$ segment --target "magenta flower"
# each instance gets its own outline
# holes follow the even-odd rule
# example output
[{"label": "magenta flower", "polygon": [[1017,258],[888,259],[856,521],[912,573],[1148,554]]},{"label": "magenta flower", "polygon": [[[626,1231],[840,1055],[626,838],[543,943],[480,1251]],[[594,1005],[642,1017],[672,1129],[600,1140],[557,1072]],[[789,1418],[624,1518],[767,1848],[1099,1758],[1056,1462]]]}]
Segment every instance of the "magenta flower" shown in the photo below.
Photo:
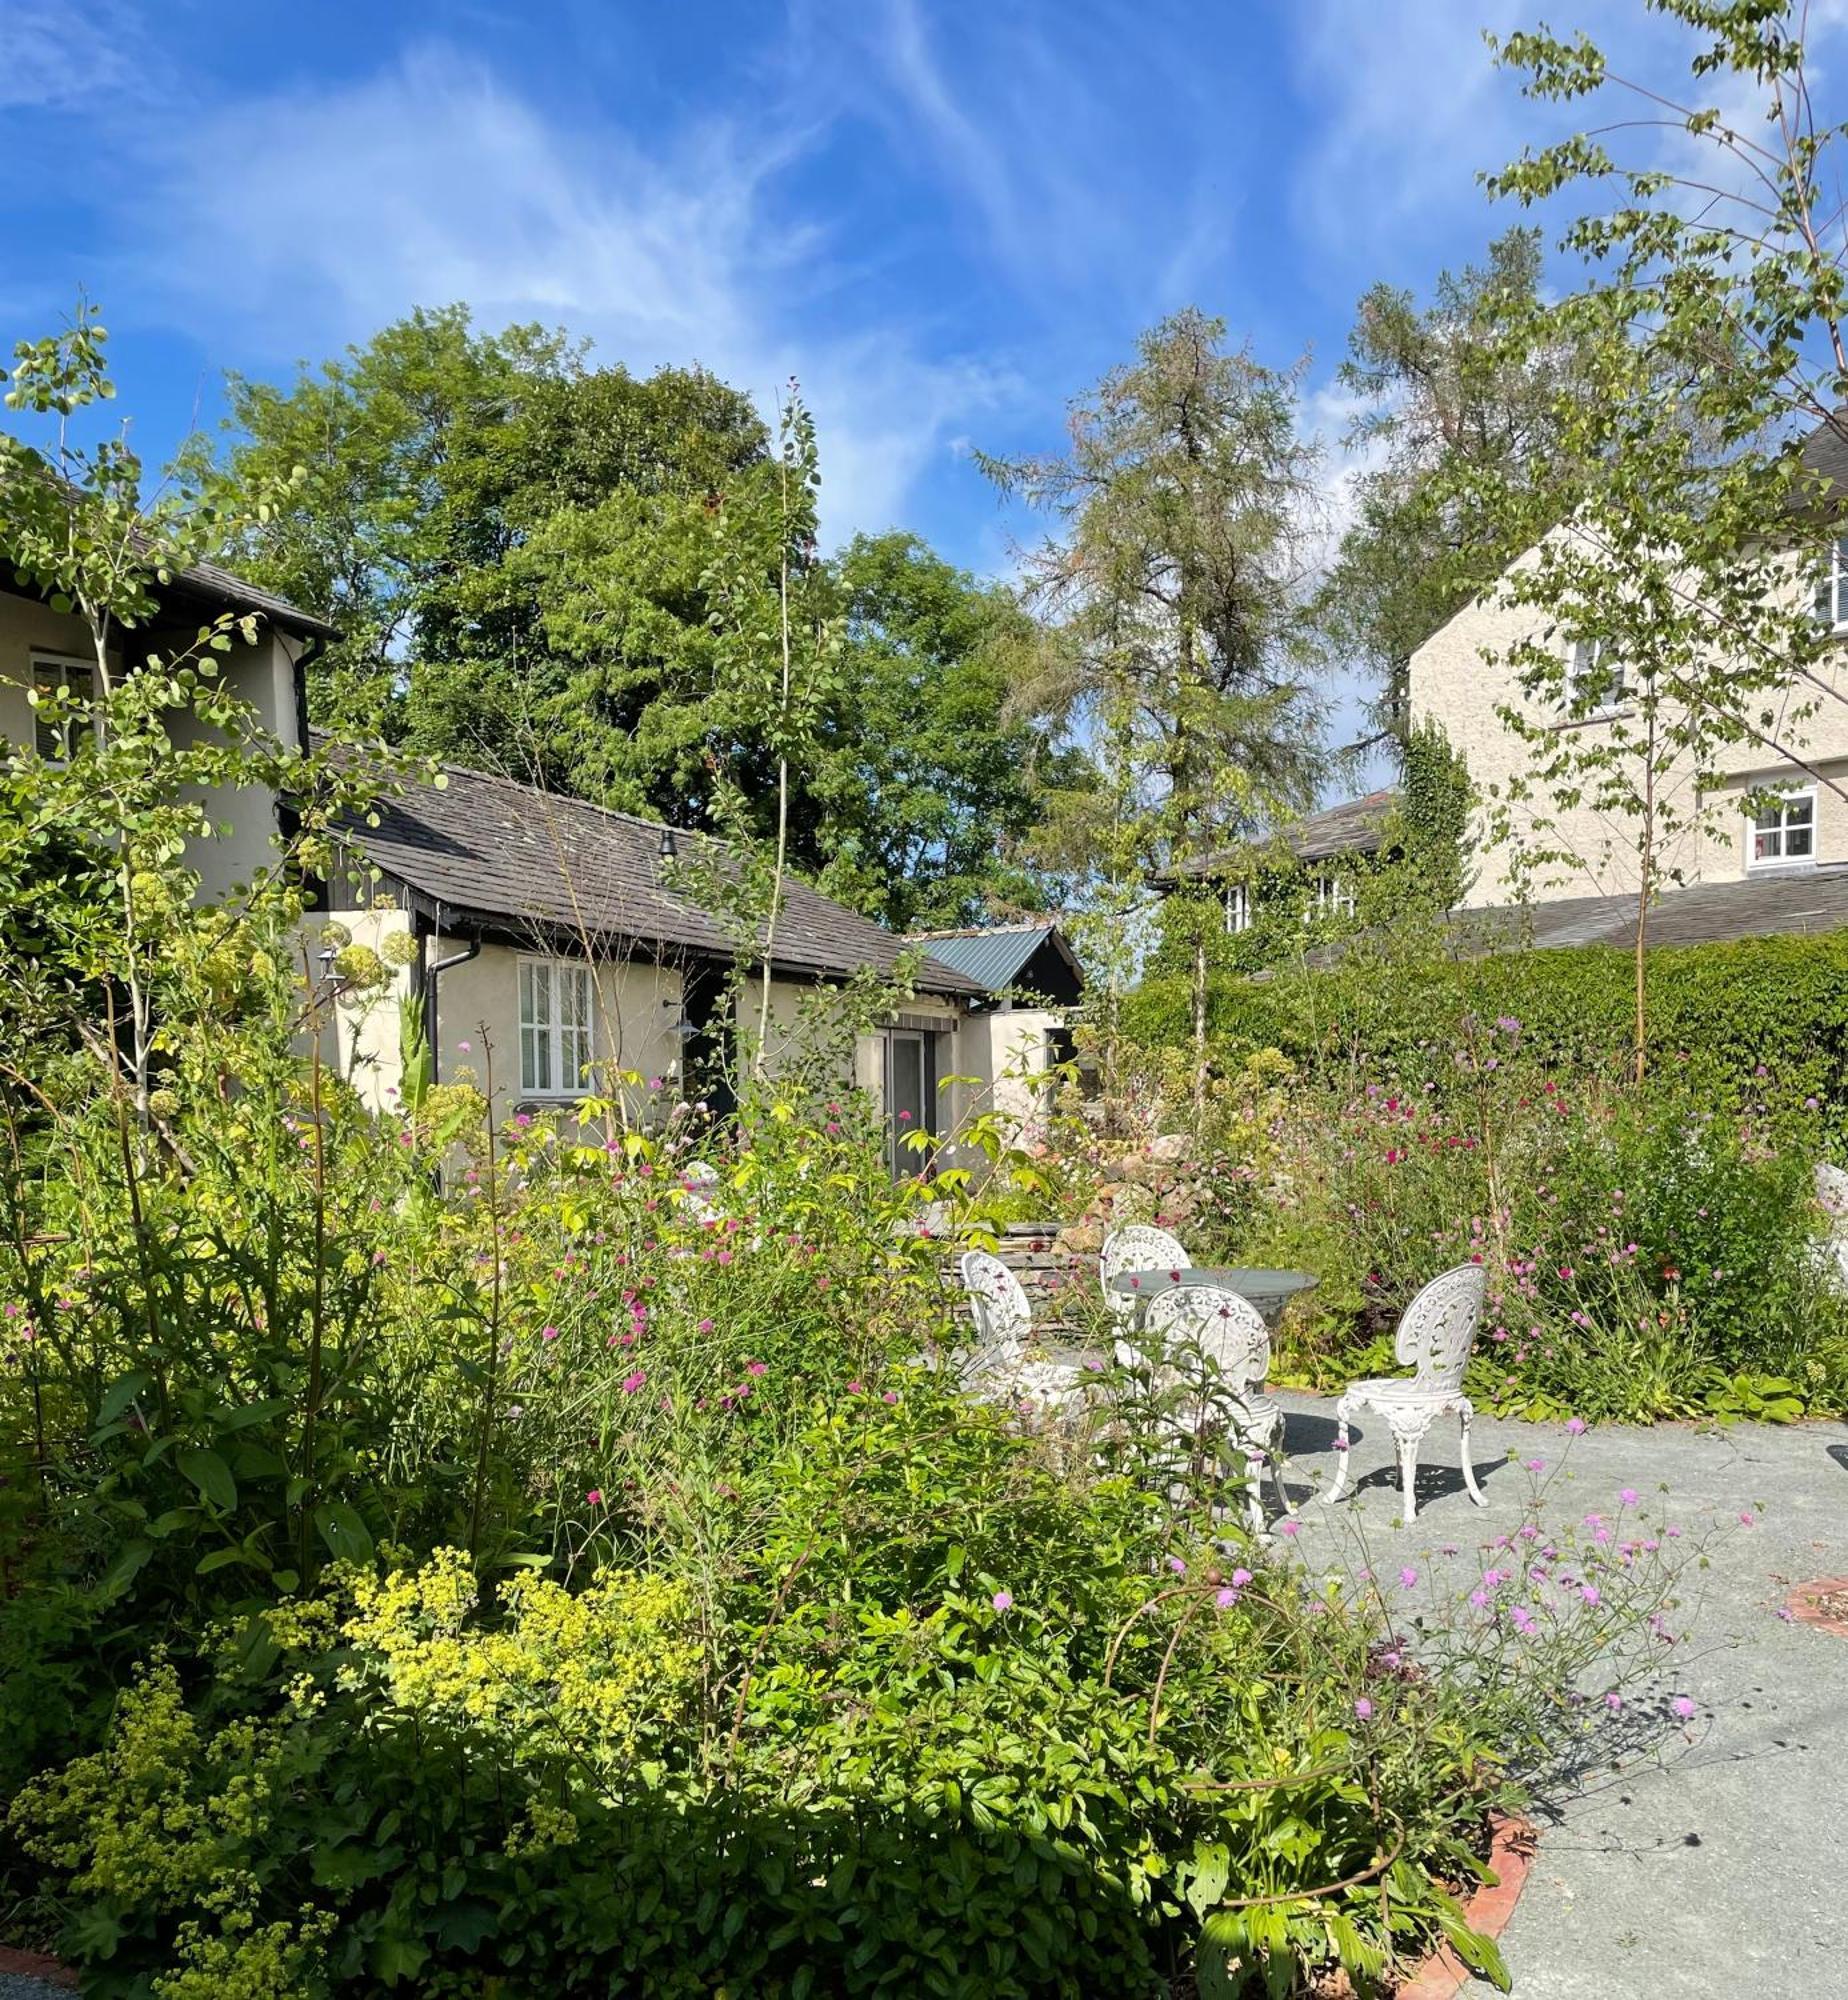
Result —
[{"label": "magenta flower", "polygon": [[1673,1713],[1680,1719],[1685,1721],[1693,1718],[1696,1712],[1696,1705],[1692,1699],[1683,1695],[1675,1697],[1670,1704]]},{"label": "magenta flower", "polygon": [[1167,1566],[1175,1575],[1185,1575],[1187,1571],[1187,1565],[1184,1559],[1176,1555],[1171,1555],[1167,1560]]},{"label": "magenta flower", "polygon": [[767,1364],[760,1360],[752,1360],[746,1364],[746,1372],[755,1377],[761,1377],[768,1373]]},{"label": "magenta flower", "polygon": [[587,1504],[593,1507],[602,1506],[604,1497],[600,1489],[593,1488],[588,1491],[586,1496]]},{"label": "magenta flower", "polygon": [[1234,1588],[1226,1587],[1221,1589],[1216,1593],[1215,1602],[1217,1607],[1223,1610],[1233,1607],[1238,1601],[1239,1592]]},{"label": "magenta flower", "polygon": [[1636,1490],[1631,1488],[1623,1488],[1619,1493],[1620,1504],[1626,1507],[1634,1507],[1639,1504],[1639,1496]]},{"label": "magenta flower", "polygon": [[1540,1458],[1526,1460],[1526,1469],[1532,1472],[1537,1473],[1545,1469],[1545,1460]]},{"label": "magenta flower", "polygon": [[1575,1416],[1568,1419],[1564,1427],[1568,1434],[1574,1436],[1582,1435],[1587,1427],[1583,1419]]},{"label": "magenta flower", "polygon": [[1414,1588],[1418,1581],[1418,1572],[1414,1567],[1406,1566],[1401,1569],[1399,1581],[1402,1588],[1408,1590]]},{"label": "magenta flower", "polygon": [[889,1389],[882,1394],[882,1401],[889,1405],[896,1405],[900,1399],[896,1391]]},{"label": "magenta flower", "polygon": [[1355,1700],[1353,1707],[1356,1718],[1363,1722],[1370,1720],[1375,1712],[1372,1702],[1364,1696]]},{"label": "magenta flower", "polygon": [[715,1323],[710,1317],[698,1321],[697,1330],[702,1333],[711,1333],[714,1329]]},{"label": "magenta flower", "polygon": [[1739,1516],[1739,1520],[1742,1525],[1749,1528],[1755,1525],[1755,1517],[1750,1511],[1742,1511]]},{"label": "magenta flower", "polygon": [[1588,1583],[1581,1586],[1580,1593],[1581,1598],[1588,1606],[1595,1607],[1601,1603],[1601,1591],[1594,1585]]},{"label": "magenta flower", "polygon": [[999,1613],[1005,1613],[1013,1607],[1014,1599],[1009,1591],[1003,1589],[995,1592],[991,1600],[993,1609]]},{"label": "magenta flower", "polygon": [[1301,1523],[1293,1519],[1286,1519],[1278,1524],[1278,1532],[1287,1537],[1293,1539],[1301,1533]]},{"label": "magenta flower", "polygon": [[637,1369],[624,1378],[620,1386],[624,1394],[634,1394],[642,1388],[647,1380],[645,1370]]},{"label": "magenta flower", "polygon": [[1229,1581],[1234,1590],[1241,1589],[1253,1581],[1253,1573],[1246,1568],[1235,1568]]},{"label": "magenta flower", "polygon": [[1610,1691],[1604,1698],[1607,1709],[1614,1713],[1620,1712],[1624,1705],[1623,1697],[1615,1691]]},{"label": "magenta flower", "polygon": [[547,1325],[542,1330],[541,1338],[548,1342],[555,1341],[559,1336],[559,1329],[554,1325]]}]

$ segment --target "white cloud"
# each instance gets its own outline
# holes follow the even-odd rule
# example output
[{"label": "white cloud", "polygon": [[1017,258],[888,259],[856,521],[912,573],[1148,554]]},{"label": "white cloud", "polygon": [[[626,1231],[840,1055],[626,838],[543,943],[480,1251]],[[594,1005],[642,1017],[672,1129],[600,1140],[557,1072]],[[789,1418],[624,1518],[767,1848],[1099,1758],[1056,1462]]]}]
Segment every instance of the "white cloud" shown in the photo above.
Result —
[{"label": "white cloud", "polygon": [[0,110],[91,111],[107,106],[119,110],[124,95],[138,95],[148,72],[148,55],[136,17],[117,0],[97,0],[82,9],[56,0],[0,0]]},{"label": "white cloud", "polygon": [[930,358],[886,330],[853,326],[834,293],[827,240],[779,214],[775,181],[805,138],[753,139],[735,121],[711,120],[650,148],[615,126],[567,131],[480,66],[443,47],[427,47],[358,84],[243,101],[206,115],[160,149],[148,201],[147,252],[135,275],[208,340],[215,318],[234,320],[241,340],[285,359],[361,338],[413,306],[466,301],[485,326],[535,318],[593,338],[598,355],[644,369],[698,359],[772,407],[786,377],[797,375],[821,425],[829,533],[888,526],[901,513],[907,488],[959,423],[1006,390],[1002,376],[976,360]]}]

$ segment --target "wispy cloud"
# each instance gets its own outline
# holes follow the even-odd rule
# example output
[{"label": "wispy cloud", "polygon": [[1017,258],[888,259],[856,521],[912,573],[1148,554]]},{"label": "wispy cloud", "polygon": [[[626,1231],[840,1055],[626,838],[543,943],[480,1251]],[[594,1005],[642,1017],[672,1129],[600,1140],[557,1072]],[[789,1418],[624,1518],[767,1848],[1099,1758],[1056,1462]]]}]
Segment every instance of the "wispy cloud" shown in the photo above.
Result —
[{"label": "wispy cloud", "polygon": [[141,22],[120,0],[98,0],[82,10],[63,0],[0,0],[0,110],[94,111],[104,106],[119,107],[125,95],[139,96],[149,76],[149,56]]},{"label": "wispy cloud", "polygon": [[[804,135],[764,141],[730,118],[711,118],[650,144],[612,124],[573,130],[448,47],[427,46],[360,83],[233,102],[158,145],[147,199],[149,227],[135,280],[187,325],[232,321],[240,342],[284,360],[360,338],[414,305],[466,300],[484,325],[534,317],[591,337],[600,355],[643,369],[699,359],[770,405],[788,375],[799,376],[823,427],[830,532],[889,525],[901,512],[907,487],[955,428],[1005,389],[1005,376],[980,360],[922,354],[900,334],[843,320],[830,294],[829,242],[778,202],[778,180]],[[768,119],[753,131],[793,129]]]}]

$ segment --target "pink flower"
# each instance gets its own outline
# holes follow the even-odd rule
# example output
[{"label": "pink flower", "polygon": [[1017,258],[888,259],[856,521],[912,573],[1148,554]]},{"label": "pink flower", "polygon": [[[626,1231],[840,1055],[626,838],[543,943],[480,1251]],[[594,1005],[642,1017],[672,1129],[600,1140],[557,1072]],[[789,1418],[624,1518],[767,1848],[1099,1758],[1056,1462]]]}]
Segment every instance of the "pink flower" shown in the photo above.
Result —
[{"label": "pink flower", "polygon": [[882,1394],[882,1401],[889,1405],[896,1405],[900,1399],[896,1391],[889,1389]]},{"label": "pink flower", "polygon": [[547,1325],[542,1330],[541,1338],[548,1342],[555,1341],[559,1336],[559,1329],[554,1325]]},{"label": "pink flower", "polygon": [[1301,1523],[1293,1519],[1287,1519],[1278,1523],[1277,1532],[1293,1540],[1301,1531]]},{"label": "pink flower", "polygon": [[1564,1428],[1568,1434],[1574,1436],[1582,1435],[1587,1427],[1584,1420],[1575,1416],[1567,1420]]},{"label": "pink flower", "polygon": [[1003,1589],[995,1592],[991,1600],[993,1609],[999,1613],[1005,1613],[1013,1607],[1014,1599],[1009,1591]]},{"label": "pink flower", "polygon": [[472,1053],[472,1043],[466,1039],[458,1041],[456,1045],[459,1052],[465,1054]]},{"label": "pink flower", "polygon": [[1607,1709],[1614,1713],[1621,1711],[1624,1705],[1623,1698],[1619,1693],[1612,1691],[1607,1693],[1604,1699]]},{"label": "pink flower", "polygon": [[1353,1707],[1356,1718],[1363,1722],[1370,1720],[1375,1712],[1372,1702],[1364,1696],[1355,1700]]},{"label": "pink flower", "polygon": [[1696,1705],[1692,1699],[1685,1696],[1677,1696],[1672,1700],[1670,1705],[1673,1713],[1680,1719],[1685,1721],[1693,1718],[1696,1712]]},{"label": "pink flower", "polygon": [[767,1364],[759,1360],[752,1360],[746,1364],[746,1373],[756,1377],[761,1377],[768,1373]]},{"label": "pink flower", "polygon": [[1219,1609],[1228,1609],[1237,1604],[1239,1593],[1235,1588],[1227,1587],[1219,1590],[1216,1595],[1215,1602]]},{"label": "pink flower", "polygon": [[857,1377],[849,1380],[846,1386],[847,1393],[854,1395],[863,1393],[864,1385]]},{"label": "pink flower", "polygon": [[604,1497],[601,1489],[594,1488],[589,1490],[586,1496],[587,1504],[593,1507],[597,1507],[603,1504]]},{"label": "pink flower", "polygon": [[624,1394],[635,1394],[645,1385],[646,1373],[641,1369],[636,1369],[622,1380],[621,1387]]},{"label": "pink flower", "polygon": [[1580,1588],[1580,1595],[1583,1601],[1589,1606],[1596,1607],[1601,1603],[1601,1594],[1598,1588],[1594,1585],[1587,1583]]},{"label": "pink flower", "polygon": [[1639,1504],[1639,1495],[1635,1489],[1623,1488],[1619,1493],[1620,1504],[1625,1507],[1633,1507]]},{"label": "pink flower", "polygon": [[1185,1575],[1187,1571],[1187,1565],[1184,1559],[1175,1554],[1167,1558],[1167,1566],[1175,1575]]},{"label": "pink flower", "polygon": [[1742,1511],[1739,1516],[1739,1520],[1742,1525],[1749,1528],[1755,1525],[1755,1516],[1749,1511]]},{"label": "pink flower", "polygon": [[697,1330],[704,1334],[714,1331],[715,1323],[711,1318],[704,1318],[698,1322]]},{"label": "pink flower", "polygon": [[1241,1589],[1253,1581],[1253,1573],[1246,1568],[1235,1568],[1229,1581],[1233,1589]]},{"label": "pink flower", "polygon": [[1532,1472],[1537,1473],[1543,1470],[1545,1465],[1544,1459],[1535,1458],[1526,1461],[1526,1469]]},{"label": "pink flower", "polygon": [[1400,1583],[1401,1587],[1408,1590],[1416,1586],[1418,1579],[1418,1572],[1414,1567],[1406,1566],[1401,1569],[1400,1576]]}]

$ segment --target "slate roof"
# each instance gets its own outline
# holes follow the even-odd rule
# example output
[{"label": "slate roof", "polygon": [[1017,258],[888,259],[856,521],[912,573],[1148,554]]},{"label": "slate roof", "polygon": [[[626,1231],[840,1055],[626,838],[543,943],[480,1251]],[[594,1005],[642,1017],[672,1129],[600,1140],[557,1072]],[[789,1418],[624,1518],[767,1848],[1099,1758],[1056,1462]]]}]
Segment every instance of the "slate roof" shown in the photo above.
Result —
[{"label": "slate roof", "polygon": [[[512,937],[587,935],[597,943],[728,961],[735,955],[732,937],[683,887],[669,886],[676,866],[659,857],[662,824],[465,767],[445,766],[446,785],[413,784],[376,805],[377,827],[349,822],[344,834],[370,861],[400,884],[451,932]],[[845,978],[868,968],[890,975],[907,947],[905,940],[793,878],[787,882],[772,955],[777,968],[814,978]],[[984,989],[965,974],[925,956],[911,979],[919,990],[960,998],[978,998]],[[680,864],[736,871],[726,843],[682,831],[676,835]]]},{"label": "slate roof", "polygon": [[[1848,927],[1848,864],[1767,873],[1734,880],[1707,882],[1663,891],[1648,913],[1646,941],[1654,946],[1728,941],[1753,936],[1825,932]],[[1502,934],[1511,942],[1549,948],[1588,944],[1633,945],[1636,916],[1634,896],[1573,898],[1527,907],[1457,912],[1452,923],[1463,936],[1489,944]]]},{"label": "slate roof", "polygon": [[[1300,818],[1281,830],[1281,843],[1299,861],[1315,861],[1353,853],[1369,853],[1378,851],[1385,821],[1400,799],[1397,789],[1386,788]],[[1226,848],[1177,866],[1174,873],[1181,878],[1213,878],[1234,860],[1248,862],[1262,844],[1254,841]]]},{"label": "slate roof", "polygon": [[1050,942],[1082,983],[1082,972],[1055,919],[1038,919],[1024,922],[915,933],[911,941],[923,945],[930,955],[974,980],[992,994],[1007,991],[1038,952]]},{"label": "slate roof", "polygon": [[215,563],[200,562],[178,573],[162,590],[167,597],[177,593],[197,596],[211,603],[240,612],[255,612],[290,630],[332,640],[340,636],[337,626],[297,607],[280,596],[239,577]]}]

